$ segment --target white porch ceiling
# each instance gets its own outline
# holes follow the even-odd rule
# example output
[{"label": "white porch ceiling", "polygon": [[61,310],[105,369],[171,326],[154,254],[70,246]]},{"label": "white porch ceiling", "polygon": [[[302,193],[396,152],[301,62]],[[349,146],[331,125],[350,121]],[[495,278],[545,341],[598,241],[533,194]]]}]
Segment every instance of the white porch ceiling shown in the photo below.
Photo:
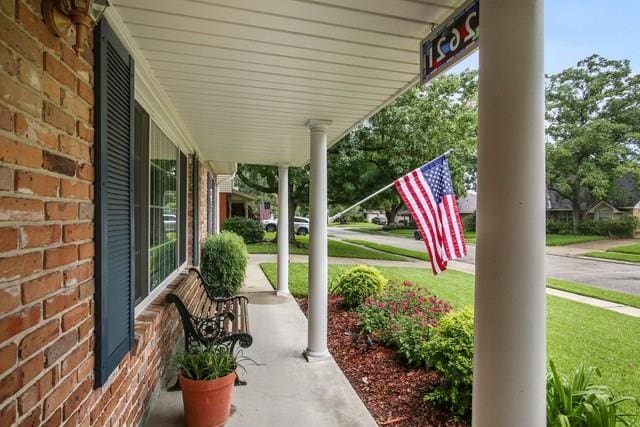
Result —
[{"label": "white porch ceiling", "polygon": [[330,143],[336,142],[350,129],[416,82],[419,69],[418,43],[425,35],[461,4],[462,0],[135,0],[114,0],[115,9],[179,116],[203,160],[263,164],[287,162],[293,165],[302,165],[309,159],[309,131],[303,126],[309,118],[333,120],[328,134]]}]

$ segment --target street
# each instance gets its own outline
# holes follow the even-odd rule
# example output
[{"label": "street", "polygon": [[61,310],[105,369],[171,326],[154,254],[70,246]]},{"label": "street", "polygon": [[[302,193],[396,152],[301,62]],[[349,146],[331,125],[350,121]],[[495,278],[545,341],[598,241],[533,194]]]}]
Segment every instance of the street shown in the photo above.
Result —
[{"label": "street", "polygon": [[[631,294],[640,295],[640,266],[620,263],[587,259],[562,255],[547,254],[545,258],[546,264],[546,276],[550,277],[594,286]],[[407,238],[381,234],[373,234],[353,231],[338,227],[329,227],[329,234],[339,239],[358,239],[415,250],[425,251],[424,242]],[[456,261],[474,266],[476,245],[468,245],[468,256]],[[462,270],[471,272],[473,270],[465,268]]]}]

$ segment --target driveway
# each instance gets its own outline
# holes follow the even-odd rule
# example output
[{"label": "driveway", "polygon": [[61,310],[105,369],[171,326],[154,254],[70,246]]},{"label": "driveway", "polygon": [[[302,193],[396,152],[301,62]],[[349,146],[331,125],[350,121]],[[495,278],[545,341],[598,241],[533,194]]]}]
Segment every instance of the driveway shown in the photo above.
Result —
[{"label": "driveway", "polygon": [[[555,249],[548,248],[546,259],[546,276],[550,277],[594,286],[631,294],[640,295],[640,266],[566,256],[557,254]],[[361,233],[337,227],[329,227],[329,234],[342,239],[358,239],[410,249],[424,251],[425,247],[422,241],[388,235]],[[475,245],[468,245],[468,255],[457,262],[467,264],[469,268],[460,269],[471,273],[475,264]]]}]

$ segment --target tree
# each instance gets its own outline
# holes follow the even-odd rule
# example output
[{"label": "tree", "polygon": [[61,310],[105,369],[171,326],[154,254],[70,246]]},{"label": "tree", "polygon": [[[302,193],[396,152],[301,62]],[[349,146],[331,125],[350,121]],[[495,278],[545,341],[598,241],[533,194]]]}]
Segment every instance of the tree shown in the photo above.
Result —
[{"label": "tree", "polygon": [[[298,207],[307,205],[309,198],[309,165],[302,167],[289,167],[289,201],[288,205],[289,209],[289,239],[291,243],[296,243],[294,231],[294,217]],[[278,194],[278,168],[274,166],[264,166],[241,164],[238,168],[237,177],[246,186],[256,191],[269,194]]]},{"label": "tree", "polygon": [[[456,195],[465,195],[468,189],[474,187],[475,180],[477,127],[477,71],[466,71],[459,74],[447,75],[434,80],[429,86],[413,88],[373,116],[360,127],[349,134],[329,152],[329,198],[332,203],[352,204],[449,149],[454,149],[449,159]],[[384,209],[387,220],[390,224],[403,204],[396,191],[389,190],[373,199],[365,205]]]},{"label": "tree", "polygon": [[609,60],[595,54],[578,62],[577,66],[565,70],[548,78],[546,93],[547,127],[546,155],[547,159],[547,183],[549,188],[570,201],[573,208],[573,226],[575,232],[588,208],[599,200],[613,199],[619,196],[617,183],[622,177],[632,175],[636,181],[640,178],[639,157],[640,147],[638,143],[640,134],[640,77],[631,75],[629,60]]}]

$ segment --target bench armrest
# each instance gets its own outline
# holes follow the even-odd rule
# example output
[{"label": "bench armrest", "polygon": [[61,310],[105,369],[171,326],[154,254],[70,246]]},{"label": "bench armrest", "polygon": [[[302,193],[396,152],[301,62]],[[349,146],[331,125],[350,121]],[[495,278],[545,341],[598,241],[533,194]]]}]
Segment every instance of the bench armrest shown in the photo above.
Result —
[{"label": "bench armrest", "polygon": [[192,266],[189,270],[191,272],[196,272],[199,278],[205,286],[205,289],[210,299],[215,302],[223,302],[232,301],[236,299],[244,299],[248,301],[247,297],[239,295],[235,295],[227,297],[223,297],[212,295],[210,291],[212,287],[209,283],[203,276],[200,270]]}]

